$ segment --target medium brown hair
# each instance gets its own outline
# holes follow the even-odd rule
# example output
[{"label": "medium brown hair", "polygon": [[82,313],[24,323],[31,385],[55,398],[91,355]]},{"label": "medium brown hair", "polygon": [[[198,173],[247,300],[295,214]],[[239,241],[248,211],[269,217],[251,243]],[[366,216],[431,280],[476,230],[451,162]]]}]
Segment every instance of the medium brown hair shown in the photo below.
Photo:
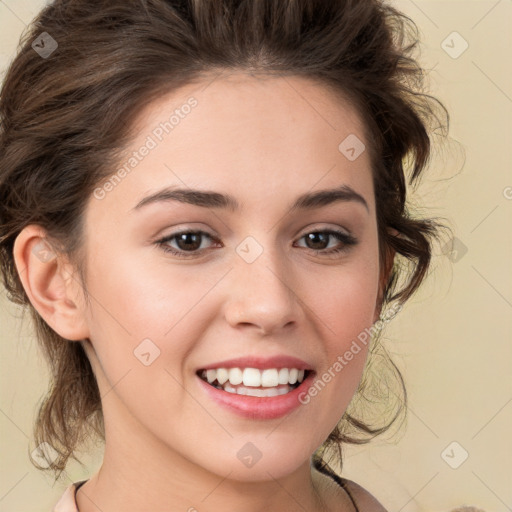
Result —
[{"label": "medium brown hair", "polygon": [[[97,382],[82,345],[62,338],[46,324],[29,302],[13,262],[13,243],[24,226],[37,223],[47,231],[50,243],[74,261],[85,285],[81,256],[84,243],[82,225],[85,206],[95,187],[112,173],[130,139],[134,119],[151,100],[210,74],[236,70],[273,76],[298,76],[311,79],[349,99],[364,122],[370,156],[375,194],[381,267],[389,261],[390,249],[397,252],[381,305],[404,304],[420,286],[430,265],[433,242],[443,226],[434,219],[412,217],[406,205],[407,185],[416,185],[431,156],[431,134],[440,128],[447,133],[449,117],[442,104],[425,92],[425,73],[413,55],[418,42],[418,29],[410,19],[381,0],[56,0],[42,10],[22,36],[18,53],[6,73],[0,97],[0,262],[4,283],[11,300],[27,306],[35,323],[38,341],[51,369],[50,388],[38,411],[34,432],[36,445],[47,442],[60,454],[49,469],[60,475],[70,457],[77,460],[76,451],[92,432],[104,440],[103,416]],[[321,449],[336,445],[340,450],[343,443],[362,443],[387,430],[405,409],[406,397],[402,376],[375,338],[363,378],[352,403]],[[59,45],[50,55],[42,57],[31,44],[44,31]],[[382,398],[390,393],[388,388],[396,388],[390,404]]]}]

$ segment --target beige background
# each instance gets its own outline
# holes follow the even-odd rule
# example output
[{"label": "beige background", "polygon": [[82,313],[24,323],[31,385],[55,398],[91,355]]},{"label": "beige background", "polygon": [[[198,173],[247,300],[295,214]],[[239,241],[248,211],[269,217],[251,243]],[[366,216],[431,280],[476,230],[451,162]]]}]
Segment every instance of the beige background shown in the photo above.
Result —
[{"label": "beige background", "polygon": [[[394,3],[414,19],[423,34],[422,64],[430,69],[431,91],[443,101],[451,113],[451,135],[458,143],[439,147],[431,171],[415,199],[424,203],[423,213],[447,218],[455,234],[454,253],[445,246],[437,247],[432,274],[421,292],[386,327],[385,336],[408,385],[410,408],[407,425],[395,439],[376,440],[370,445],[346,448],[345,474],[373,492],[391,512],[446,511],[463,504],[477,506],[488,512],[512,510],[511,436],[512,416],[512,204],[511,143],[512,79],[510,66],[512,42],[512,1],[445,1],[401,0]],[[5,299],[5,291],[0,291],[0,337],[1,377],[0,414],[0,512],[50,511],[68,483],[89,477],[101,461],[101,452],[84,458],[86,469],[71,463],[62,482],[55,485],[28,462],[27,451],[35,448],[31,440],[31,425],[36,406],[46,388],[46,370],[30,332],[29,321],[20,321],[20,312]],[[15,52],[19,35],[44,2],[35,0],[0,0],[0,74],[5,70]],[[467,50],[457,57],[466,40]],[[469,457],[460,464],[466,451]]]}]

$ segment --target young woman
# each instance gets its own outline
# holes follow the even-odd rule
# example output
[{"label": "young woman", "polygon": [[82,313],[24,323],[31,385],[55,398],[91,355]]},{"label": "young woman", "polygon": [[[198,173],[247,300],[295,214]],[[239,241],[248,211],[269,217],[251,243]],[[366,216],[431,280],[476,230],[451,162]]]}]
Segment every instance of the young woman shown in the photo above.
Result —
[{"label": "young woman", "polygon": [[[442,226],[432,219],[411,218],[407,209],[407,182],[417,182],[430,155],[429,131],[441,105],[422,91],[422,70],[411,55],[417,39],[413,23],[390,6],[375,0],[112,0],[108,1],[56,0],[43,10],[25,35],[22,48],[6,74],[0,101],[0,250],[4,283],[12,299],[29,307],[53,379],[38,415],[34,435],[48,468],[59,476],[91,434],[105,441],[102,467],[90,479],[70,484],[54,510],[58,512],[171,511],[379,511],[385,508],[365,488],[336,474],[323,455],[337,447],[339,468],[343,443],[365,442],[388,428],[400,415],[405,396],[399,372],[389,360],[387,369],[372,366],[376,353],[387,354],[378,343],[379,329],[419,287],[429,267],[432,242]],[[384,371],[394,371],[399,397],[390,417],[383,417],[376,399],[382,392]]]}]

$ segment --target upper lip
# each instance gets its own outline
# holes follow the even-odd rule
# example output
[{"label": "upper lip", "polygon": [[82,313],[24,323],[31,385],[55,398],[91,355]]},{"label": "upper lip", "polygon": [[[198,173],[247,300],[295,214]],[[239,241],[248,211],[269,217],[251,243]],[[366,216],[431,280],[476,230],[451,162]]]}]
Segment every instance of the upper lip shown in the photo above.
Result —
[{"label": "upper lip", "polygon": [[200,368],[202,370],[225,368],[246,368],[267,369],[274,368],[278,369],[283,368],[294,368],[308,370],[312,370],[312,365],[296,357],[285,355],[279,355],[270,357],[246,356],[213,363],[207,365]]}]

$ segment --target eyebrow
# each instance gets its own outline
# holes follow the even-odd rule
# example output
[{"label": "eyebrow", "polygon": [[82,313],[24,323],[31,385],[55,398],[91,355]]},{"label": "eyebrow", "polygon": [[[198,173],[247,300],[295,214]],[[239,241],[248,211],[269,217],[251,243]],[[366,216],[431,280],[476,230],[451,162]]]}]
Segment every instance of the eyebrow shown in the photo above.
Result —
[{"label": "eyebrow", "polygon": [[[239,202],[233,196],[208,190],[184,189],[171,187],[167,187],[144,198],[132,209],[137,210],[147,205],[161,202],[176,201],[206,208],[223,208],[235,212],[241,209]],[[338,202],[348,202],[352,201],[362,204],[369,213],[369,208],[367,203],[363,196],[358,193],[348,185],[343,185],[333,189],[326,189],[318,191],[306,193],[298,197],[291,207],[290,211],[315,209]]]}]

